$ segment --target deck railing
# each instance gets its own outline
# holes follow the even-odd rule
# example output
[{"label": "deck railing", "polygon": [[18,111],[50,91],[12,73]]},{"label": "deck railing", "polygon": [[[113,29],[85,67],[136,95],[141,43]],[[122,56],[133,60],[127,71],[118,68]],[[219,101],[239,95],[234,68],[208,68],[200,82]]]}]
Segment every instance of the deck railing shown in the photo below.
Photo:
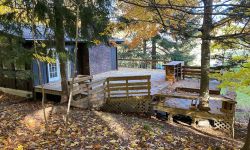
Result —
[{"label": "deck railing", "polygon": [[[76,107],[83,108],[89,108],[95,106],[93,107],[98,107],[98,105],[100,105],[104,103],[105,97],[105,79],[92,81],[94,80],[93,79],[92,76],[82,75],[78,75],[74,82],[73,90],[72,92],[73,98],[77,98],[76,99],[72,101],[71,105]],[[71,81],[68,82],[71,83]]]},{"label": "deck railing", "polygon": [[118,68],[121,67],[131,68],[135,68],[152,69],[163,69],[163,64],[165,64],[169,62],[166,60],[157,60],[141,59],[118,59]]},{"label": "deck railing", "polygon": [[107,101],[106,102],[103,106],[102,109],[107,111],[116,112],[149,112],[151,108],[150,106],[151,100],[151,82],[150,80],[151,76],[149,75],[146,75],[142,76],[131,76],[111,77],[107,77],[106,82],[105,93]]},{"label": "deck railing", "polygon": [[148,96],[150,97],[151,82],[150,81],[151,76],[150,75],[147,75],[143,76],[131,76],[113,77],[108,77],[106,80],[107,84],[106,91],[108,100],[112,99],[110,98],[124,97],[129,98],[127,97],[134,96]]},{"label": "deck railing", "polygon": [[[200,78],[201,74],[201,66],[183,66],[182,69],[183,80],[185,77],[196,77]],[[210,67],[210,73],[220,73],[222,67]]]}]

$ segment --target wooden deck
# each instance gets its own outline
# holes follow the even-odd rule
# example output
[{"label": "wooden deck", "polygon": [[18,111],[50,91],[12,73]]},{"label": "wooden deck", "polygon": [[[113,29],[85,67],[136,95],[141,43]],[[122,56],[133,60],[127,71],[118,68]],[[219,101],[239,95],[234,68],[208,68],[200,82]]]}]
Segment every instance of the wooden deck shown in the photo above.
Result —
[{"label": "wooden deck", "polygon": [[[200,83],[200,79],[189,79],[181,80],[173,84],[167,81],[165,81],[165,71],[163,70],[143,69],[138,69],[140,68],[135,69],[127,68],[122,68],[116,71],[111,71],[99,74],[93,76],[93,81],[100,80],[104,79],[108,77],[127,76],[133,76],[150,75],[151,77],[151,95],[160,94],[165,94],[171,92],[177,87],[199,88]],[[44,85],[45,93],[48,94],[57,95],[61,95],[62,90],[61,87],[60,82],[51,82],[53,83],[48,83]],[[215,87],[219,84],[215,81],[211,81],[210,84],[210,88],[214,90],[218,88]],[[39,85],[35,87],[34,91],[40,93],[41,91],[41,86]]]},{"label": "wooden deck", "polygon": [[[99,74],[93,76],[93,81],[101,80],[106,78],[109,77],[128,76],[134,76],[147,75],[151,75],[151,95],[153,95],[157,93],[162,89],[166,88],[168,84],[169,83],[165,82],[165,77],[164,70],[137,69],[133,69],[123,68],[116,71],[111,71]],[[62,91],[60,82],[51,82],[53,83],[48,83],[44,85],[44,89],[46,94],[58,95],[62,95],[61,94]],[[41,93],[41,85],[37,85],[39,86],[35,86],[35,92]]]},{"label": "wooden deck", "polygon": [[[54,82],[50,83],[44,84],[44,90],[46,94],[56,95],[60,96],[62,92],[61,83],[59,82]],[[42,91],[42,86],[40,85],[36,86],[35,85],[34,92],[41,93]]]},{"label": "wooden deck", "polygon": [[[233,131],[235,107],[236,102],[217,94],[217,95],[210,94],[209,106],[211,110],[208,112],[198,110],[199,98],[199,93],[200,79],[190,79],[180,80],[174,83],[170,81],[165,81],[165,70],[134,69],[127,68],[123,68],[116,71],[111,71],[99,74],[93,76],[91,83],[99,80],[106,81],[105,85],[108,91],[108,96],[106,92],[102,94],[110,99],[114,98],[115,102],[108,105],[108,108],[116,108],[116,111],[121,111],[122,105],[128,111],[140,110],[144,112],[150,107],[157,111],[167,112],[171,121],[172,116],[179,115],[183,115],[191,117],[194,124],[198,120],[207,119],[214,120],[214,124],[215,128],[229,131],[232,136],[234,135]],[[44,85],[45,93],[55,95],[61,95],[62,91],[60,82],[53,83],[49,83]],[[218,81],[214,80],[210,80],[210,90],[217,90]],[[137,99],[138,96],[133,96],[129,94],[138,94],[140,93],[147,94],[148,102],[145,102],[146,98],[144,97],[141,99]],[[190,91],[176,90],[177,87],[187,88],[191,88],[194,92]],[[141,80],[141,76],[147,77],[147,82],[143,81],[137,81],[139,77],[135,77],[139,75]],[[228,103],[232,104],[232,109],[226,111],[223,106],[227,106]],[[35,92],[41,92],[41,86],[35,86]],[[119,97],[115,99],[115,97],[111,97],[111,94],[116,95],[123,94],[123,97]],[[128,82],[129,77],[126,76],[132,76],[137,80]],[[149,90],[147,91],[139,92],[138,89]],[[97,101],[105,101],[104,99],[100,100]],[[133,87],[129,87],[129,85],[133,85]],[[97,96],[93,98],[97,100]],[[151,101],[152,97],[153,95],[153,102]],[[103,104],[107,105],[107,101]],[[113,83],[108,83],[112,81]],[[144,85],[148,85],[147,87]],[[104,92],[105,90],[103,86]]]},{"label": "wooden deck", "polygon": [[135,68],[137,69],[127,68],[120,68],[119,70],[115,71],[111,71],[95,75],[93,77],[94,80],[104,79],[108,77],[128,76],[141,76],[150,75],[151,77],[150,82],[151,80],[151,95],[153,95],[159,93],[162,89],[167,88],[168,84],[169,83],[165,81],[165,74],[164,70],[159,70],[147,69],[143,69]]}]

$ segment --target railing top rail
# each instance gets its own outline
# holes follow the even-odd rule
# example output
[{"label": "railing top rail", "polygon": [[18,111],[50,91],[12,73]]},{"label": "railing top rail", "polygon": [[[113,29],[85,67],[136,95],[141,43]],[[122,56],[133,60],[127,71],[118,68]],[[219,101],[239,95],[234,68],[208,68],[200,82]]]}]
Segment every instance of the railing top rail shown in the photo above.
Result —
[{"label": "railing top rail", "polygon": [[118,60],[131,61],[157,61],[168,62],[170,61],[164,60],[157,60],[143,59],[128,59],[118,58]]},{"label": "railing top rail", "polygon": [[[78,75],[74,80],[74,84],[77,83],[91,80],[92,78],[92,76],[84,75]],[[68,84],[71,84],[72,83],[72,79],[73,78],[69,79]]]},{"label": "railing top rail", "polygon": [[110,77],[107,78],[107,81],[112,81],[127,80],[141,80],[150,79],[151,77],[151,75],[145,75],[143,76],[124,76]]},{"label": "railing top rail", "polygon": [[[201,66],[181,66],[185,69],[201,69]],[[219,67],[210,67],[210,69],[220,70],[221,69],[220,65]]]}]

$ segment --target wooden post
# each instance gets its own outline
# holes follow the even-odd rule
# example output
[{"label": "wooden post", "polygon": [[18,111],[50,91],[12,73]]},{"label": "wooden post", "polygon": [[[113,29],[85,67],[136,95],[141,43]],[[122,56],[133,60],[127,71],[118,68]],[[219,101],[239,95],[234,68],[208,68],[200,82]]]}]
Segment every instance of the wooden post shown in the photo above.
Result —
[{"label": "wooden post", "polygon": [[242,149],[240,150],[249,150],[250,148],[250,117],[249,119],[248,127],[247,130],[248,128],[247,135],[245,141],[245,143]]},{"label": "wooden post", "polygon": [[231,131],[232,137],[234,140],[234,135],[235,135],[234,131],[235,119],[235,104],[232,105],[233,115],[231,127]]},{"label": "wooden post", "polygon": [[128,85],[128,79],[126,79],[126,92],[127,100],[129,98],[129,94]]},{"label": "wooden post", "polygon": [[15,65],[14,63],[11,63],[11,72],[13,73],[11,73],[13,76],[14,85],[13,86],[16,90],[17,88],[17,83],[16,78]]},{"label": "wooden post", "polygon": [[3,70],[3,64],[1,60],[0,61],[0,87],[3,86],[4,79]]},{"label": "wooden post", "polygon": [[[88,93],[87,98],[88,96],[87,105],[87,109],[90,109],[91,107],[91,103],[90,102],[91,98],[90,91],[91,90],[90,87],[91,89],[90,84],[86,84],[85,82],[87,89],[87,95]],[[91,80],[90,81],[91,83]]]},{"label": "wooden post", "polygon": [[104,94],[103,92],[104,96],[104,103],[106,103],[106,86],[105,85],[106,79],[103,83],[103,88],[104,92],[103,90]]},{"label": "wooden post", "polygon": [[37,99],[37,95],[34,89],[33,93],[33,97],[36,102]]},{"label": "wooden post", "polygon": [[107,100],[110,101],[110,91],[109,82],[109,78],[107,78],[107,86],[108,98]]},{"label": "wooden post", "polygon": [[148,84],[148,95],[150,99],[151,94],[151,90],[150,92],[151,86],[150,78],[149,76],[147,80]]},{"label": "wooden post", "polygon": [[173,123],[173,116],[174,115],[170,114],[169,113],[168,118],[169,123]]},{"label": "wooden post", "polygon": [[44,102],[47,102],[48,98],[47,100],[47,94],[45,92],[44,97]]},{"label": "wooden post", "polygon": [[191,126],[194,126],[192,127],[196,126],[196,118],[194,116],[192,119]]},{"label": "wooden post", "polygon": [[27,77],[25,81],[26,87],[26,89],[24,90],[31,91],[32,89],[32,84],[33,86],[32,81],[33,83],[31,76],[32,76],[31,65],[30,65],[26,63],[24,64],[25,66],[24,65],[25,69],[23,70],[28,71],[29,71],[29,76]]}]

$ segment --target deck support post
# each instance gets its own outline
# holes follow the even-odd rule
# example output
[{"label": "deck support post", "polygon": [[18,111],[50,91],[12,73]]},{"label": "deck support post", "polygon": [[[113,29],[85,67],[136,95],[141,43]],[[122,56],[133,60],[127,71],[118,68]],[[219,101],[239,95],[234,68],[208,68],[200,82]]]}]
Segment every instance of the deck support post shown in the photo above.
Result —
[{"label": "deck support post", "polygon": [[105,82],[106,84],[106,79],[103,83],[103,87],[104,91],[103,90],[104,99],[104,103],[108,102],[107,101],[106,96],[106,89],[107,91],[106,87]]},{"label": "deck support post", "polygon": [[37,92],[36,94],[35,90],[33,90],[33,98],[36,102],[37,98]]},{"label": "deck support post", "polygon": [[47,95],[48,94],[44,93],[44,102],[47,102]]},{"label": "deck support post", "polygon": [[196,120],[197,122],[196,118],[193,117],[192,119],[191,126],[195,127],[196,125]]},{"label": "deck support post", "polygon": [[169,123],[173,123],[173,116],[174,115],[170,114],[168,116],[168,121]]}]

